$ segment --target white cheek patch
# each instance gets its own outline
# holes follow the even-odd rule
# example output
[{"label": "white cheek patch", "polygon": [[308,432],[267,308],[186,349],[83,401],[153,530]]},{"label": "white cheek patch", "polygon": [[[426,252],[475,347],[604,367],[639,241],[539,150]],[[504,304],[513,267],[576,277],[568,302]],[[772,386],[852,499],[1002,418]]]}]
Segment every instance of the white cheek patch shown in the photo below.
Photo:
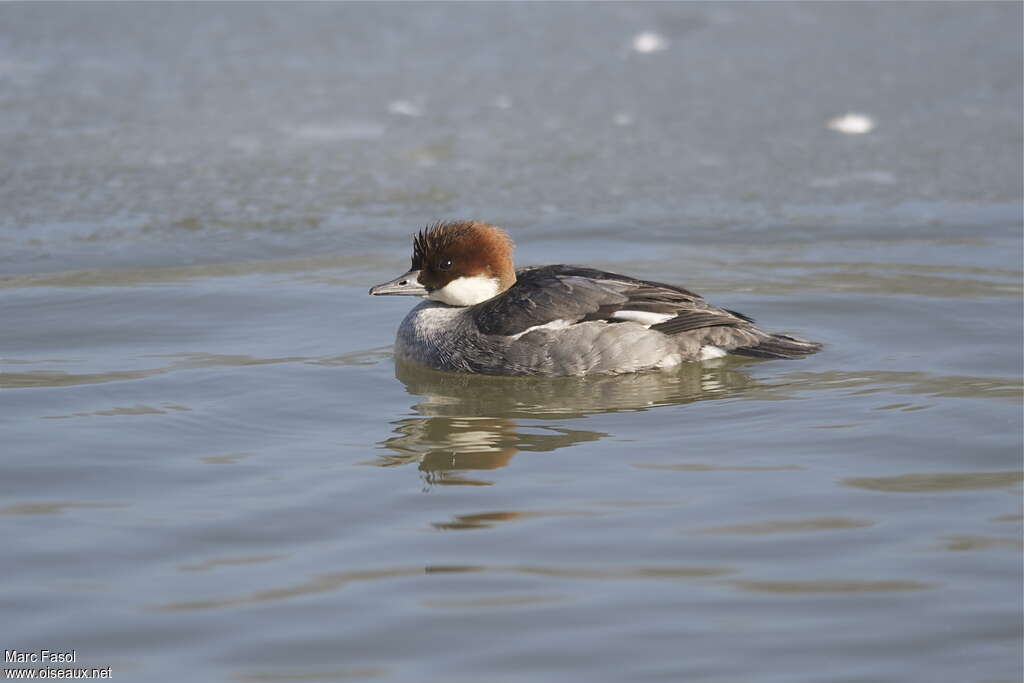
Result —
[{"label": "white cheek patch", "polygon": [[480,276],[472,276],[470,277],[460,277],[453,280],[444,287],[432,291],[426,298],[454,306],[471,306],[493,298],[499,293],[499,281],[495,278]]},{"label": "white cheek patch", "polygon": [[620,310],[613,313],[608,317],[613,319],[627,321],[633,321],[641,324],[647,327],[672,319],[675,315],[643,311]]}]

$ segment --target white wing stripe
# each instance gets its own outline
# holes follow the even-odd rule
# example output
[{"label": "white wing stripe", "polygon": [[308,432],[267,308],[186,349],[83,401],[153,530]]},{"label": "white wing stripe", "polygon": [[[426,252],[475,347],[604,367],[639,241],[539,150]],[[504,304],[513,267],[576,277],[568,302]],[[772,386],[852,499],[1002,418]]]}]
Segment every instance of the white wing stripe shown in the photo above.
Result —
[{"label": "white wing stripe", "polygon": [[560,319],[556,319],[547,323],[530,327],[516,334],[510,336],[509,339],[513,340],[517,340],[521,337],[531,332],[544,329],[551,330],[555,330],[564,329],[573,324],[573,321]]},{"label": "white wing stripe", "polygon": [[636,311],[623,309],[610,314],[610,318],[627,321],[632,321],[637,322],[647,327],[672,319],[675,315],[643,311]]}]

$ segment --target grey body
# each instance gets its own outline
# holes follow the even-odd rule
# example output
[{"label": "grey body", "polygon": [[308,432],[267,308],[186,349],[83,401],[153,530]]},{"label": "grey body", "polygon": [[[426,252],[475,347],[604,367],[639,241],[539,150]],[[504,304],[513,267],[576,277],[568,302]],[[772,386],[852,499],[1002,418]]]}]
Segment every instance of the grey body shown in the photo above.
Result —
[{"label": "grey body", "polygon": [[[674,366],[681,362],[702,360],[711,348],[717,356],[730,351],[758,357],[787,358],[814,353],[821,345],[758,330],[746,316],[708,305],[701,297],[684,289],[591,269],[568,266],[549,266],[519,270],[516,285],[495,298],[473,306],[455,307],[432,301],[422,302],[407,315],[399,329],[396,342],[397,356],[439,370],[485,374],[554,376],[633,372]],[[654,324],[621,319],[622,311],[665,320]]]}]

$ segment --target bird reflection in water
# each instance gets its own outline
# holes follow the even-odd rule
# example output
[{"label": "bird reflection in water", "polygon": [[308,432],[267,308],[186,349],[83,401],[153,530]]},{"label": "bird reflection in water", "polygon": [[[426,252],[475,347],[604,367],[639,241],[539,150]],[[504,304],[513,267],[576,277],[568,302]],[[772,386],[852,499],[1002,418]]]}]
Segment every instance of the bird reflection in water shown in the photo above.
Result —
[{"label": "bird reflection in water", "polygon": [[394,421],[394,435],[379,443],[387,452],[373,462],[381,467],[417,463],[428,485],[489,485],[493,482],[466,475],[467,471],[493,470],[506,466],[519,451],[545,452],[607,437],[607,433],[563,427],[546,421],[568,420],[598,413],[642,411],[661,406],[679,405],[703,400],[724,398],[754,386],[751,377],[740,369],[750,362],[726,359],[705,363],[686,364],[672,371],[610,376],[547,378],[498,377],[440,372],[396,360],[396,376],[411,394],[422,399],[411,406],[419,415]]}]

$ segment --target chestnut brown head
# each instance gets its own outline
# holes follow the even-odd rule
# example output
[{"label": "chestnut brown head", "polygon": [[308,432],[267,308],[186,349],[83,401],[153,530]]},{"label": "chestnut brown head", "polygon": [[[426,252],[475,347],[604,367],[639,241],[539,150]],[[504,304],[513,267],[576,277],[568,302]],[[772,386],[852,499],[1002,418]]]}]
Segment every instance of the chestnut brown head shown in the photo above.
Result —
[{"label": "chestnut brown head", "polygon": [[419,295],[454,306],[470,306],[492,298],[515,284],[515,273],[512,260],[513,243],[504,231],[490,224],[478,221],[451,221],[432,224],[414,236],[411,268],[407,273],[394,280],[371,289],[369,294],[402,294]]}]

